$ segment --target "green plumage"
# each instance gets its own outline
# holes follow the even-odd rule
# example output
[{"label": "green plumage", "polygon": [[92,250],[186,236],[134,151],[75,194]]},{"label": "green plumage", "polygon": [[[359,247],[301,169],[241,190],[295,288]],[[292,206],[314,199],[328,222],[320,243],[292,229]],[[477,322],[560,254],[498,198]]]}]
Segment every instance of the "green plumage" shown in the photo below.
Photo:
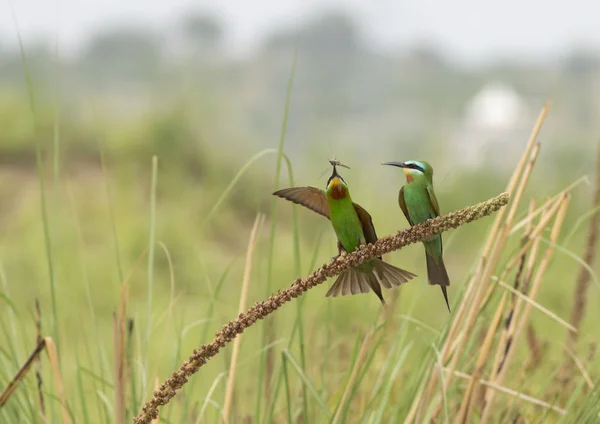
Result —
[{"label": "green plumage", "polygon": [[[420,183],[413,181],[412,183],[405,185],[399,194],[399,203],[402,207],[403,202],[411,225],[423,222],[431,218],[437,217],[438,215],[433,206],[429,192],[433,193],[433,189],[429,190]],[[437,264],[442,256],[442,240],[440,234],[428,241],[424,242],[425,248],[428,255],[432,256]]]},{"label": "green plumage", "polygon": [[[385,164],[403,168],[407,182],[400,190],[398,202],[406,218],[411,226],[439,216],[439,206],[433,188],[433,170],[430,164],[424,161],[409,161],[407,162],[390,162]],[[450,309],[446,287],[451,284],[443,260],[442,235],[437,235],[428,240],[423,242],[425,248],[429,283],[433,285],[440,285],[449,311]]]},{"label": "green plumage", "polygon": [[[348,191],[342,199],[334,199],[331,194],[332,190],[331,188],[326,191],[331,222],[337,237],[338,241],[346,252],[351,252],[357,249],[361,245],[367,244],[366,239],[363,231],[363,227]],[[359,268],[362,272],[372,272],[373,268],[372,260],[361,265]]]},{"label": "green plumage", "polygon": [[[352,200],[347,186],[343,179],[336,171],[336,165],[343,166],[338,161],[331,161],[333,172],[328,181],[326,191],[311,187],[295,187],[279,190],[273,194],[306,207],[323,216],[330,219],[338,240],[338,253],[355,251],[359,246],[377,242],[377,237],[371,217],[368,212]],[[328,291],[326,296],[341,296],[353,294],[366,293],[372,290],[384,306],[385,303],[380,286],[390,289],[408,281],[416,275],[387,263],[379,257],[355,267],[351,267],[342,272]]]}]

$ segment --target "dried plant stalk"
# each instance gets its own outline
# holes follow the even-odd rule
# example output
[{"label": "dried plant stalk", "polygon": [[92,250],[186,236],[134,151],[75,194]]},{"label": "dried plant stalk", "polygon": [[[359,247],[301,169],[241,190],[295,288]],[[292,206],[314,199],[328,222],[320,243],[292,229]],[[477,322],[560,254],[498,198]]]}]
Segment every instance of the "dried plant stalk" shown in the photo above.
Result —
[{"label": "dried plant stalk", "polygon": [[[507,317],[504,329],[501,334],[498,348],[489,379],[493,382],[499,372],[503,369],[509,349],[512,345],[516,325],[520,311],[520,305],[515,297],[515,302],[511,307]],[[526,235],[522,241],[522,245],[533,239],[533,243],[531,247],[528,251],[528,258],[522,257],[527,260],[523,262],[522,288],[520,292],[524,297],[528,290],[529,284],[537,257],[540,241],[540,237],[532,237],[534,223],[532,219],[527,224],[525,231]],[[548,221],[549,223],[550,209],[552,203],[552,199],[547,199],[541,210],[540,222],[536,228],[541,224]],[[530,213],[535,208],[535,203],[532,199],[529,208]],[[484,405],[488,400],[488,392],[484,396]],[[528,301],[532,301],[528,296]],[[525,255],[525,251],[521,254]]]},{"label": "dried plant stalk", "polygon": [[338,275],[350,266],[357,266],[377,256],[383,255],[402,248],[408,245],[420,242],[433,236],[491,214],[505,206],[509,200],[509,193],[503,193],[498,196],[484,202],[427,221],[392,235],[383,237],[374,244],[363,246],[355,252],[343,255],[322,266],[305,279],[297,278],[290,287],[273,295],[265,301],[261,301],[250,307],[246,313],[240,314],[237,319],[225,325],[216,333],[215,338],[211,343],[195,350],[188,360],[163,383],[150,401],[146,403],[134,421],[137,424],[147,424],[157,416],[160,406],[167,404],[194,373],[211,358],[219,353],[220,349],[229,343],[239,334],[259,320],[265,318],[283,305],[331,277]]},{"label": "dried plant stalk", "polygon": [[[482,385],[492,389],[512,396],[517,399],[521,399],[544,408],[550,409],[556,412],[561,415],[566,415],[566,410],[558,407],[549,403],[525,394],[519,391],[510,389],[508,388],[489,381],[481,380],[480,383]],[[454,375],[461,378],[471,380],[473,377],[465,373],[464,373],[455,370]],[[449,369],[444,369],[444,372],[449,372]]]},{"label": "dried plant stalk", "polygon": [[361,367],[368,352],[368,349],[371,345],[371,340],[374,333],[374,329],[372,328],[367,331],[367,332],[364,338],[357,358],[349,379],[347,383],[338,408],[333,419],[332,424],[337,424],[341,418],[341,414],[348,400],[352,387],[353,387]]},{"label": "dried plant stalk", "polygon": [[[593,207],[597,209],[589,222],[587,243],[583,257],[584,262],[592,268],[596,257],[600,219],[600,189],[600,144],[599,142],[596,163],[596,170],[595,191],[593,201]],[[584,315],[586,304],[587,294],[591,277],[589,271],[586,267],[581,266],[576,283],[574,301],[570,320],[574,327],[579,328]],[[567,349],[574,351],[577,340],[577,334],[569,333],[567,341]]]},{"label": "dried plant stalk", "polygon": [[574,326],[562,319],[554,313],[541,305],[526,295],[507,284],[502,281],[498,281],[498,284],[503,288],[512,293],[514,296],[519,298],[530,304],[541,312],[561,325],[567,329],[572,332],[577,332],[577,330]]},{"label": "dried plant stalk", "polygon": [[[263,214],[258,214],[255,220],[251,233],[247,252],[241,292],[239,304],[239,312],[241,315],[246,308],[248,290],[252,267],[252,261],[256,244],[256,238],[264,218]],[[233,349],[226,388],[226,392],[223,410],[223,421],[229,424],[229,415],[232,403],[234,390],[236,366],[239,353],[241,338],[236,338],[233,344]]]},{"label": "dried plant stalk", "polygon": [[[526,165],[536,144],[537,137],[545,120],[550,107],[550,102],[546,104],[540,113],[524,152],[507,186],[506,191],[512,198],[523,173]],[[506,210],[504,209],[498,213],[490,231],[474,276],[472,280],[477,276],[481,275],[484,267],[494,247],[501,226],[505,219]],[[466,293],[457,313],[451,329],[448,338],[453,340],[457,338],[457,334],[464,316],[464,312],[474,293],[475,287],[473,284],[469,284]],[[442,352],[443,356],[447,356],[450,352]]]},{"label": "dried plant stalk", "polygon": [[[43,392],[43,381],[41,371],[41,359],[39,354],[37,358],[36,371],[36,379],[38,394],[38,398],[40,410],[40,418],[42,423],[46,423],[47,421],[45,410],[45,406]],[[41,309],[39,300],[36,296],[35,301],[35,305],[34,316],[36,331],[36,345],[38,345],[42,342],[41,329]]]},{"label": "dried plant stalk", "polygon": [[20,383],[26,376],[29,370],[36,359],[40,355],[41,351],[45,348],[45,341],[43,338],[37,345],[33,352],[32,352],[23,365],[16,374],[5,389],[0,395],[0,407],[4,406],[16,389]]},{"label": "dried plant stalk", "polygon": [[46,337],[41,339],[36,347],[2,393],[0,395],[0,408],[4,406],[10,398],[21,382],[26,376],[34,362],[38,359],[41,352],[45,349],[48,355],[54,380],[61,406],[61,411],[63,419],[63,423],[68,424],[71,422],[69,413],[67,407],[66,397],[62,380],[62,375],[60,371],[56,346],[52,338]]},{"label": "dried plant stalk", "polygon": [[56,345],[51,337],[44,337],[44,343],[49,360],[56,388],[61,405],[61,411],[63,420],[63,424],[70,424],[71,422],[70,415],[67,406],[66,396],[64,388],[62,376],[59,365],[58,356]]},{"label": "dried plant stalk", "polygon": [[[479,275],[476,274],[470,282],[469,286],[476,285],[468,311],[460,329],[461,336],[449,364],[449,368],[453,371],[457,369],[459,361],[462,357],[474,328],[476,319],[487,299],[495,289],[495,285],[490,286],[491,279],[509,235],[510,228],[519,208],[519,204],[539,153],[540,144],[535,142],[530,151],[530,156],[522,171],[522,177],[517,186],[505,220],[499,228],[496,237],[496,241]],[[454,374],[450,373],[445,380],[443,386],[444,393],[448,392]],[[433,420],[440,415],[442,405],[440,400],[433,414]],[[449,356],[450,350],[442,349],[442,363],[448,360],[448,356],[444,357],[445,351]],[[433,387],[426,395],[424,403],[433,396]],[[444,347],[448,346],[449,339],[447,338]]]},{"label": "dried plant stalk", "polygon": [[546,352],[547,351],[548,343],[547,341],[540,342],[532,323],[530,322],[527,327],[526,335],[526,339],[530,354],[530,358],[525,364],[525,372],[530,372],[539,367]]},{"label": "dried plant stalk", "polygon": [[[542,259],[533,281],[529,295],[530,299],[535,299],[554,252],[554,246],[559,236],[570,201],[570,195],[565,195],[561,207],[558,212],[551,230],[550,239],[550,243],[547,248]],[[528,303],[524,306],[524,310],[516,327],[512,343],[507,352],[503,369],[497,374],[494,383],[501,385],[506,374],[507,366],[511,359],[515,351],[515,345],[527,322],[527,318],[532,307],[532,305]],[[490,392],[481,417],[481,422],[486,422],[490,417],[492,407],[494,399],[494,393]],[[524,302],[519,298],[517,306],[521,306]]]},{"label": "dried plant stalk", "polygon": [[118,314],[113,314],[114,362],[115,370],[115,422],[119,424],[123,423],[125,418],[126,365],[125,344],[126,320],[126,307],[127,303],[126,294],[126,286],[122,284],[120,292],[120,306]]},{"label": "dried plant stalk", "polygon": [[[508,237],[519,207],[520,202],[539,153],[540,145],[536,140],[549,110],[550,105],[548,102],[541,111],[537,120],[525,149],[506,189],[511,198],[511,206],[499,212],[493,225],[483,249],[479,262],[474,273],[467,286],[463,300],[452,320],[449,331],[441,348],[440,361],[443,365],[447,365],[451,372],[442,383],[442,393],[447,393],[459,361],[473,333],[476,319],[484,305],[495,289],[497,285],[491,285],[490,281]],[[413,400],[411,408],[404,421],[406,423],[421,422],[425,419],[421,415],[426,407],[437,394],[437,385],[439,378],[439,374],[431,369],[427,383],[420,388]],[[435,421],[441,411],[443,401],[439,400],[430,419]]]},{"label": "dried plant stalk", "polygon": [[492,347],[496,331],[501,321],[507,296],[506,293],[504,293],[486,334],[477,360],[473,374],[462,400],[458,416],[458,422],[463,423],[467,423],[470,415],[472,403],[478,392],[480,381],[483,375],[485,366]]}]

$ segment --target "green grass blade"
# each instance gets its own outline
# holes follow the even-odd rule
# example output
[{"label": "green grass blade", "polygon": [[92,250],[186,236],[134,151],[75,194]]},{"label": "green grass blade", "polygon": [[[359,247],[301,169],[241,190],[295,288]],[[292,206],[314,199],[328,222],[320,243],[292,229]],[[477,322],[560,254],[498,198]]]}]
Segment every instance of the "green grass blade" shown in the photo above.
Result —
[{"label": "green grass blade", "polygon": [[376,424],[381,423],[387,407],[389,400],[392,387],[408,353],[412,346],[412,343],[409,343],[401,352],[397,361],[385,384],[384,389],[380,396],[380,403],[374,421]]},{"label": "green grass blade", "polygon": [[[81,372],[77,372],[76,374],[78,394],[79,395],[81,408],[83,419],[85,423],[90,423],[89,415],[88,410],[87,404],[87,400],[85,396],[85,392]],[[80,370],[81,366],[79,358],[79,354],[76,354],[76,360],[77,368]]]},{"label": "green grass blade", "polygon": [[[304,297],[300,297],[296,302],[296,316],[295,325],[297,325],[298,331],[298,340],[300,355],[300,362],[303,370],[306,370],[306,360],[303,323],[303,312]],[[297,276],[301,276],[301,262],[299,229],[297,217],[297,209],[296,205],[292,204],[292,224],[294,268]],[[309,414],[306,387],[302,385],[303,414],[304,422],[309,422]],[[288,170],[289,183],[292,188],[294,185],[293,168],[290,160],[284,155]]]},{"label": "green grass blade", "polygon": [[[40,204],[43,226],[47,265],[49,274],[52,311],[51,322],[52,334],[59,351],[61,351],[58,327],[58,312],[56,292],[54,265],[52,254],[52,245],[50,233],[50,227],[46,202],[45,183],[43,172],[41,139],[36,142],[36,161],[38,180],[40,188]],[[21,58],[26,80],[33,125],[33,132],[36,136],[37,129],[37,125],[35,99],[32,81],[26,55],[16,17],[12,4],[9,2],[13,20],[17,34]]]},{"label": "green grass blade", "polygon": [[[154,259],[156,212],[156,198],[157,176],[157,169],[158,161],[157,156],[153,156],[152,161],[151,194],[150,207],[149,252],[148,257],[147,306],[147,312],[146,343],[147,351],[149,351],[150,342],[152,327],[152,319],[153,283]],[[146,363],[145,368],[146,374],[148,374],[149,356],[146,356]]]},{"label": "green grass blade", "polygon": [[203,222],[202,227],[203,231],[205,229],[212,218],[235,187],[238,181],[242,178],[245,173],[251,166],[255,162],[262,157],[269,154],[277,153],[277,150],[273,149],[264,149],[253,156],[246,162],[234,177],[230,183],[225,189],[219,198],[212,207],[207,214]]},{"label": "green grass blade", "polygon": [[288,423],[293,423],[292,414],[292,407],[290,393],[290,385],[288,375],[286,357],[282,351],[281,357],[284,381],[286,398],[287,409],[288,417]]},{"label": "green grass blade", "polygon": [[292,366],[296,371],[302,382],[306,387],[317,403],[320,407],[323,413],[329,418],[331,418],[331,413],[325,403],[321,398],[318,392],[303,371],[299,363],[295,359],[289,350],[284,349],[282,353],[286,358],[286,359]]},{"label": "green grass blade", "polygon": [[100,145],[100,159],[105,189],[105,193],[107,201],[112,233],[115,252],[115,256],[119,281],[120,283],[124,283],[124,276],[120,253],[120,247],[117,232],[115,215],[114,211],[113,198],[108,179],[104,149],[102,145]]},{"label": "green grass blade", "polygon": [[[287,85],[284,110],[277,153],[276,167],[274,179],[274,191],[278,190],[281,170],[281,163],[284,156],[284,145],[292,90],[295,73],[297,56],[297,45],[294,52],[291,70]],[[276,223],[277,209],[277,199],[273,197],[271,209],[271,224],[269,240],[269,245],[267,261],[267,275],[265,289],[266,296],[269,296],[271,292],[272,276],[272,268],[275,244]],[[260,361],[257,385],[258,389],[257,391],[255,413],[254,417],[257,422],[260,422],[261,410],[261,397],[260,392],[263,384],[267,358],[265,354]],[[267,331],[269,327],[274,321],[268,316],[263,322],[262,327],[262,346],[269,343]]]}]

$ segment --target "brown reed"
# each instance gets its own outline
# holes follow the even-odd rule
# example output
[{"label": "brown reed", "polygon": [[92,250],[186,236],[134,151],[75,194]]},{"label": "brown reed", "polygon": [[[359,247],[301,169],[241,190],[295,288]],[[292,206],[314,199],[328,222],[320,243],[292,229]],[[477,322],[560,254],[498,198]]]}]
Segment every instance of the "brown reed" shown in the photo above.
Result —
[{"label": "brown reed", "polygon": [[339,274],[350,266],[357,266],[371,259],[400,249],[408,245],[420,242],[450,229],[455,228],[496,212],[509,202],[509,193],[503,193],[484,202],[435,218],[401,231],[396,234],[383,237],[374,244],[363,246],[356,251],[336,258],[315,271],[305,279],[297,278],[290,287],[271,296],[265,301],[259,302],[249,308],[246,313],[242,313],[234,320],[224,325],[220,331],[216,332],[214,340],[210,343],[194,350],[193,354],[154,392],[152,400],[148,401],[134,420],[135,424],[147,424],[157,417],[160,407],[167,404],[187,382],[189,377],[196,373],[204,364],[237,336],[257,321],[266,317],[278,309],[284,304],[301,295],[308,290]]},{"label": "brown reed", "polygon": [[[597,149],[595,188],[592,207],[596,209],[590,220],[587,234],[588,234],[585,251],[583,255],[584,262],[592,268],[596,257],[598,238],[598,233],[600,222],[600,191],[600,142]],[[574,300],[571,315],[570,321],[575,328],[579,328],[584,315],[588,290],[591,279],[591,275],[587,267],[581,266],[576,283]],[[568,333],[567,347],[574,351],[577,340],[577,333]]]}]

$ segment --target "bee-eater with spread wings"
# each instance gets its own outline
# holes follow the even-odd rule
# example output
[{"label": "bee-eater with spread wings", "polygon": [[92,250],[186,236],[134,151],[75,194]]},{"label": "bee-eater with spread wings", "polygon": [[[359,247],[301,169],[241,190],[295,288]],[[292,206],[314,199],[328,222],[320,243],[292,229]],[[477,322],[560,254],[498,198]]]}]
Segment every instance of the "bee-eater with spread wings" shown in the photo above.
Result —
[{"label": "bee-eater with spread wings", "polygon": [[[337,167],[350,168],[337,161],[332,161],[333,171],[327,183],[325,191],[312,187],[296,187],[279,190],[273,194],[306,207],[330,219],[338,240],[338,256],[343,252],[352,252],[362,245],[377,242],[377,237],[371,217],[368,212],[359,205],[353,202],[346,183],[337,171]],[[416,275],[384,262],[380,256],[364,263],[356,267],[350,267],[340,274],[326,295],[326,297],[364,293],[373,290],[385,307],[385,303],[380,286],[390,289],[414,278]]]}]

